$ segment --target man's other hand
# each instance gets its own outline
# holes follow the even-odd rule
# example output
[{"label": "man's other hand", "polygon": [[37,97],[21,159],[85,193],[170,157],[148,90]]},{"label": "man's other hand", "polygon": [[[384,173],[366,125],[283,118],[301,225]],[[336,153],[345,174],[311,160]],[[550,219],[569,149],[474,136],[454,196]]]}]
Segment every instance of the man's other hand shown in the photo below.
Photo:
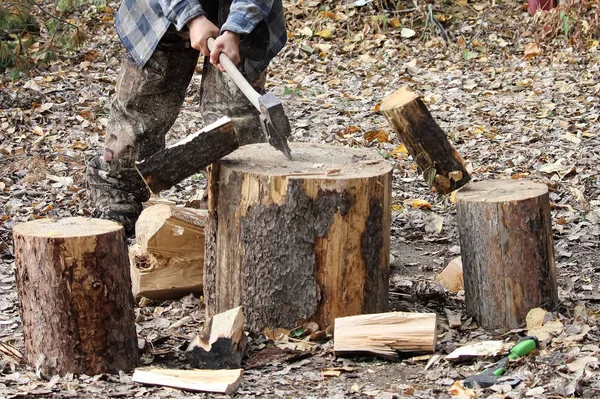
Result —
[{"label": "man's other hand", "polygon": [[219,61],[219,56],[222,52],[226,54],[234,64],[238,64],[240,60],[239,48],[241,39],[239,34],[229,31],[225,31],[222,35],[215,39],[214,45],[211,53],[210,54],[210,62],[223,72],[225,72],[225,70]]},{"label": "man's other hand", "polygon": [[191,46],[195,49],[199,50],[203,55],[208,57],[211,53],[208,47],[208,38],[213,37],[217,37],[219,34],[219,28],[215,25],[207,18],[204,16],[199,16],[189,21],[187,24],[190,34]]}]

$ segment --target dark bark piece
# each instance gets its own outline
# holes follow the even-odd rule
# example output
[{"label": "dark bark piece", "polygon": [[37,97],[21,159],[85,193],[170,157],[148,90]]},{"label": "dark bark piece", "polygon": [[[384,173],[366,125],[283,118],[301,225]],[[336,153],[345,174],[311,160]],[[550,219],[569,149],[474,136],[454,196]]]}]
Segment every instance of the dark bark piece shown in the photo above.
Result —
[{"label": "dark bark piece", "polygon": [[366,151],[323,145],[292,143],[293,162],[267,144],[247,145],[214,165],[209,174],[209,219],[206,226],[206,246],[204,292],[209,316],[242,304],[247,317],[248,330],[259,332],[266,328],[292,328],[299,322],[310,320],[317,322],[322,328],[333,324],[334,317],[387,311],[391,205],[391,166],[379,156]]},{"label": "dark bark piece", "polygon": [[151,385],[165,386],[192,391],[207,392],[229,394],[233,393],[241,384],[243,377],[243,369],[227,370],[186,370],[170,369],[148,368],[141,368],[135,370],[132,378],[133,382]]},{"label": "dark bark piece", "polygon": [[185,355],[192,367],[206,369],[239,368],[246,349],[247,338],[243,331],[245,323],[245,317],[240,306],[226,312],[218,314],[211,318],[205,325],[204,329],[197,335],[192,340],[186,351]]},{"label": "dark bark piece", "polygon": [[507,330],[521,327],[530,308],[543,307],[549,310],[554,308],[558,302],[557,287],[548,190],[546,185],[523,180],[494,180],[468,184],[456,194],[457,216],[460,237],[467,311],[470,316],[474,316],[480,326],[487,329],[503,328]]},{"label": "dark bark piece", "polygon": [[221,118],[216,122],[145,159],[136,165],[151,191],[156,193],[169,188],[186,178],[202,170],[212,163],[236,150],[239,146],[234,126],[229,118]]},{"label": "dark bark piece", "polygon": [[129,248],[131,267],[132,288],[134,296],[155,299],[177,299],[192,293],[202,295],[204,254],[204,226],[207,216],[207,211],[173,206],[164,204],[158,204],[146,208],[141,214],[136,224],[136,244]]},{"label": "dark bark piece", "polygon": [[133,369],[138,361],[137,338],[134,320],[133,301],[126,243],[121,225],[110,221],[77,217],[57,220],[53,219],[41,219],[17,225],[13,228],[16,268],[16,280],[21,306],[21,312],[27,361],[34,367],[39,367],[44,376],[71,373],[93,375],[109,372],[128,371]]},{"label": "dark bark piece", "polygon": [[430,187],[434,186],[438,193],[448,194],[469,182],[470,176],[461,157],[450,143],[444,132],[435,121],[427,108],[418,95],[407,86],[400,89],[383,100],[380,109],[399,136],[413,159],[423,172],[424,179]]},{"label": "dark bark piece", "polygon": [[437,337],[436,333],[437,327],[436,313],[416,313],[392,312],[379,314],[370,314],[337,318],[335,322],[334,337],[334,351],[337,356],[376,356],[391,360],[397,360],[400,353],[435,353]]}]

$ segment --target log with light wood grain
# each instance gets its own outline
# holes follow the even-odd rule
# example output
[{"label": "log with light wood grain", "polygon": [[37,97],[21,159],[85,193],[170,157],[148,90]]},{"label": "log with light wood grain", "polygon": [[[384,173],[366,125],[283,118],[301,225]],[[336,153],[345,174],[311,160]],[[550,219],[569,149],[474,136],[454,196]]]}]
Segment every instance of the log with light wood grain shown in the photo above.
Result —
[{"label": "log with light wood grain", "polygon": [[122,226],[112,221],[76,217],[61,219],[41,219],[17,225],[13,228],[17,286],[21,307],[26,358],[28,362],[45,376],[70,373],[93,375],[109,372],[128,371],[136,366],[138,359],[137,339],[126,244]]},{"label": "log with light wood grain", "polygon": [[465,186],[456,195],[458,225],[460,237],[467,314],[475,318],[480,326],[487,329],[502,328],[508,330],[521,327],[530,308],[543,307],[548,310],[554,309],[558,302],[557,287],[548,190],[547,186],[529,181],[508,179],[477,182]]},{"label": "log with light wood grain", "polygon": [[339,356],[375,356],[396,361],[401,353],[433,353],[436,348],[437,334],[436,336],[437,321],[435,313],[419,313],[391,312],[390,313],[370,314],[337,318],[335,322],[334,335],[334,353]]},{"label": "log with light wood grain", "polygon": [[313,320],[323,328],[332,325],[335,318],[340,316],[387,311],[391,206],[391,165],[378,154],[370,151],[326,145],[290,143],[294,160],[287,160],[282,154],[266,144],[244,146],[212,166],[209,175],[209,218],[207,222],[204,291],[208,314],[212,315],[242,305],[244,309],[248,330],[261,332],[265,328],[293,328],[298,321]]},{"label": "log with light wood grain", "polygon": [[186,178],[205,169],[209,165],[238,148],[239,144],[233,122],[225,116],[212,124],[141,161],[136,165],[140,173],[153,193],[157,193],[171,187]]},{"label": "log with light wood grain", "polygon": [[231,394],[240,386],[243,378],[243,369],[219,370],[185,370],[171,369],[149,368],[140,368],[135,370],[132,379],[133,382],[151,385],[165,386],[192,391]]},{"label": "log with light wood grain", "polygon": [[426,106],[415,92],[411,90],[407,85],[383,99],[380,109],[405,145],[409,153],[420,168],[428,185],[435,187],[436,191],[443,194],[447,194],[463,186],[470,180],[470,176],[461,157],[450,143],[446,135],[433,118]]},{"label": "log with light wood grain", "polygon": [[132,289],[134,296],[155,299],[177,299],[192,293],[198,295],[202,294],[204,253],[204,227],[208,211],[189,208],[177,207],[164,204],[157,204],[144,209],[136,223],[136,244],[129,248],[129,253],[131,268]]},{"label": "log with light wood grain", "polygon": [[239,368],[246,349],[247,338],[243,330],[245,325],[245,317],[240,306],[226,312],[215,315],[206,322],[202,331],[192,339],[185,353],[187,359],[192,367],[206,369]]}]

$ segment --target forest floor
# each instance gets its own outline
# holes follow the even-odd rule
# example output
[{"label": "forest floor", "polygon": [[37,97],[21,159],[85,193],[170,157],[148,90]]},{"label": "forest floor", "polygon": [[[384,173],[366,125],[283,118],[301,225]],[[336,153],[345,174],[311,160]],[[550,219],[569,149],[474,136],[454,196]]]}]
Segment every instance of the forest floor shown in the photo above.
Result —
[{"label": "forest floor", "polygon": [[[392,362],[374,359],[344,359],[333,356],[331,342],[312,345],[307,353],[288,358],[274,358],[246,370],[242,386],[231,396],[237,398],[449,398],[600,397],[599,346],[600,296],[600,129],[600,50],[595,40],[576,50],[567,44],[537,43],[536,34],[540,25],[515,1],[475,2],[460,1],[434,5],[432,12],[449,37],[449,42],[433,23],[424,24],[429,11],[425,2],[414,10],[380,11],[385,2],[364,2],[342,5],[313,0],[285,3],[291,40],[270,67],[268,88],[283,101],[293,128],[293,140],[367,148],[394,165],[393,186],[390,306],[392,310],[436,313],[439,319],[437,354]],[[444,359],[449,352],[465,344],[495,339],[515,342],[527,333],[526,327],[511,331],[483,331],[465,313],[464,292],[450,293],[433,281],[450,260],[460,255],[455,206],[451,198],[431,191],[378,108],[382,99],[406,84],[418,92],[472,172],[473,181],[524,178],[549,185],[560,305],[545,316],[551,323],[539,351],[511,365],[507,373],[522,380],[517,386],[499,384],[487,389],[463,390],[454,384],[498,360],[490,357],[458,363]],[[23,352],[24,347],[13,268],[12,228],[15,224],[41,217],[91,216],[92,212],[84,177],[85,163],[101,148],[122,51],[113,29],[115,4],[109,3],[91,29],[89,50],[42,67],[32,76],[16,81],[2,80],[0,99],[0,342]],[[73,397],[142,397],[146,398],[221,397],[131,383],[131,374],[95,376],[70,375],[48,381],[36,375],[35,369],[20,362],[0,350],[0,398]],[[147,343],[142,352],[142,364],[186,368],[182,349],[205,320],[201,299],[189,296],[177,301],[150,302],[136,308],[136,321],[141,342]],[[193,78],[180,117],[167,137],[170,142],[201,129],[203,123],[198,109],[200,73]],[[205,181],[197,175],[160,194],[180,204],[202,195]],[[252,355],[266,342],[263,336],[251,340]],[[338,368],[340,376],[324,377],[323,368]],[[449,326],[448,317],[461,316],[461,326]],[[169,327],[187,316],[188,323],[173,329]],[[329,12],[316,11],[330,4]]]}]

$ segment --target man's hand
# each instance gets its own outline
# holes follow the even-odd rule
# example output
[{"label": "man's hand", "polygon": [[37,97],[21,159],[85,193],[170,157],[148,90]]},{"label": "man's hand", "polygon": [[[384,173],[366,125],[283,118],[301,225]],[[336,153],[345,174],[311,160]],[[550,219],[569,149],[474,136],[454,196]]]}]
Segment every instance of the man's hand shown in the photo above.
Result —
[{"label": "man's hand", "polygon": [[199,16],[189,21],[187,24],[190,34],[191,46],[195,49],[199,50],[203,55],[207,57],[211,55],[207,42],[208,38],[213,37],[217,37],[219,34],[219,28],[215,25],[207,18],[204,16]]},{"label": "man's hand", "polygon": [[214,44],[213,48],[210,54],[210,62],[223,72],[225,72],[225,70],[219,61],[219,56],[222,52],[226,54],[234,64],[238,64],[240,60],[239,48],[241,39],[239,34],[229,31],[225,31],[222,35],[216,38]]}]

